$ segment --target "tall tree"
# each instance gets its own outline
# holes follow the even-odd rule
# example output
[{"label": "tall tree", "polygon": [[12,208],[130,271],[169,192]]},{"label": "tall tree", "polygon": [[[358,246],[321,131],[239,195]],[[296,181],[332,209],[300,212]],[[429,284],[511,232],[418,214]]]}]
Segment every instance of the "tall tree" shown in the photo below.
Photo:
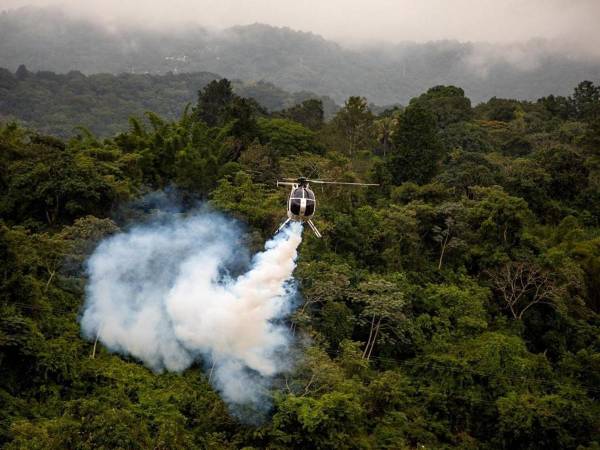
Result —
[{"label": "tall tree", "polygon": [[371,358],[375,346],[382,337],[388,340],[393,340],[393,334],[397,328],[399,322],[404,319],[403,309],[405,305],[405,294],[401,285],[404,281],[399,275],[396,279],[387,279],[383,277],[373,275],[367,280],[359,284],[357,292],[353,294],[355,300],[364,304],[361,316],[366,324],[368,322],[368,337],[362,353],[362,358],[368,360]]},{"label": "tall tree", "polygon": [[374,116],[368,107],[367,100],[362,97],[353,96],[348,99],[342,108],[336,115],[333,120],[333,126],[343,138],[345,150],[349,155],[353,155],[357,150],[363,149],[370,143],[373,138],[373,124]]},{"label": "tall tree", "polygon": [[439,161],[442,155],[442,146],[437,133],[435,118],[429,111],[419,104],[408,106],[400,118],[398,128],[393,138],[396,149],[389,159],[389,166],[395,183],[400,184],[406,181],[411,181],[421,184],[428,182],[436,173]]},{"label": "tall tree", "polygon": [[199,92],[197,105],[194,111],[197,118],[212,127],[217,126],[222,126],[228,118],[228,110],[232,102],[236,96],[233,92],[230,81],[225,79],[211,81],[204,89]]},{"label": "tall tree", "polygon": [[374,122],[374,126],[377,140],[382,156],[385,158],[391,149],[394,133],[398,125],[398,113],[380,118]]},{"label": "tall tree", "polygon": [[594,83],[590,81],[582,81],[575,89],[571,100],[576,118],[583,120],[590,120],[596,118],[600,115],[600,87],[594,85]]}]

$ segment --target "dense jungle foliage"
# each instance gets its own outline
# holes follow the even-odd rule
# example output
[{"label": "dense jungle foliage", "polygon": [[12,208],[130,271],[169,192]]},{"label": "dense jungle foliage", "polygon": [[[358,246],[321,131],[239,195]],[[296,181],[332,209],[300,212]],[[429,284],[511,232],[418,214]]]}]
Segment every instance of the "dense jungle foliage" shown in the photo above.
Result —
[{"label": "dense jungle foliage", "polygon": [[[474,107],[461,88],[440,85],[411,100],[407,106],[373,114],[362,97],[350,97],[333,119],[324,122],[322,103],[313,99],[274,114],[233,93],[227,80],[210,82],[199,94],[197,103],[174,122],[147,112],[145,121],[131,118],[129,130],[105,140],[83,129],[68,142],[5,122],[0,131],[0,444],[8,449],[177,448],[325,448],[600,449],[600,89],[591,82],[581,82],[570,97],[548,97],[530,102],[494,98]],[[245,425],[234,419],[197,365],[181,374],[153,373],[135,360],[121,357],[82,339],[77,321],[84,295],[86,258],[100,239],[154,214],[156,208],[149,193],[167,191],[189,209],[204,201],[247,224],[249,245],[257,251],[284,218],[287,191],[275,187],[276,178],[302,175],[344,181],[377,182],[381,186],[360,190],[338,186],[316,191],[320,205],[314,222],[324,235],[320,241],[306,231],[296,272],[303,303],[289,319],[302,355],[293,370],[275,380],[271,417],[260,425]]]}]

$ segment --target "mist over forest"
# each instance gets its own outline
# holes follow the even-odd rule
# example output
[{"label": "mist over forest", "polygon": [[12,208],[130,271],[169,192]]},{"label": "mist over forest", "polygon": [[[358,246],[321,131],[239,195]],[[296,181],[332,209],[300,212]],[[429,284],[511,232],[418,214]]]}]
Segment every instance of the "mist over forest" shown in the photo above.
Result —
[{"label": "mist over forest", "polygon": [[121,73],[212,72],[231,79],[270,82],[290,92],[307,91],[332,98],[339,104],[352,95],[359,95],[378,105],[402,104],[432,86],[444,84],[460,85],[475,104],[493,97],[524,99],[534,99],[551,94],[566,95],[581,79],[600,80],[600,61],[540,39],[508,44],[469,43],[452,40],[435,42],[368,45],[361,49],[350,49],[311,33],[259,24],[234,27],[219,31],[211,31],[200,26],[184,25],[152,29],[123,24],[108,26],[81,18],[75,18],[56,8],[30,8],[7,11],[0,15],[0,65],[14,72],[22,63],[32,70],[48,70],[61,73],[67,70],[79,70],[86,74],[103,73]]}]

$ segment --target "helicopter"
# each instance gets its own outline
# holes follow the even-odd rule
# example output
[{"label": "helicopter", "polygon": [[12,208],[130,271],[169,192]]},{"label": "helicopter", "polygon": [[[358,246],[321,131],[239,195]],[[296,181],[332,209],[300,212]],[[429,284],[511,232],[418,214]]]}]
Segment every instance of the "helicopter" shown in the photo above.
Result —
[{"label": "helicopter", "polygon": [[311,219],[316,210],[316,200],[314,192],[309,188],[309,183],[320,184],[330,184],[360,186],[377,186],[380,184],[329,181],[309,179],[305,177],[297,178],[284,178],[283,181],[277,181],[277,186],[291,186],[291,189],[288,201],[287,212],[288,217],[277,230],[277,233],[291,221],[295,221],[306,222],[314,233],[317,238],[321,238],[322,236]]}]

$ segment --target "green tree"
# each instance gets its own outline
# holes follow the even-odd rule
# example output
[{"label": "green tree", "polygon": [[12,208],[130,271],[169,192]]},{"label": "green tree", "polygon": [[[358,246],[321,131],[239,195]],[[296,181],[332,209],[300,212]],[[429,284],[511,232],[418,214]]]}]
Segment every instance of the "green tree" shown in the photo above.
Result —
[{"label": "green tree", "polygon": [[385,158],[391,150],[394,133],[397,128],[399,119],[398,114],[390,116],[385,116],[375,120],[374,125],[377,140],[380,146],[382,156]]},{"label": "green tree", "polygon": [[394,332],[399,322],[404,319],[403,309],[406,303],[404,290],[402,285],[404,281],[401,275],[387,279],[382,277],[372,276],[359,284],[356,292],[352,295],[355,300],[365,305],[361,312],[361,317],[369,330],[367,339],[362,354],[362,358],[368,360],[372,357],[374,346],[381,340],[385,342],[394,342]]},{"label": "green tree", "polygon": [[474,199],[466,202],[467,212],[467,221],[474,232],[467,240],[471,246],[471,252],[493,265],[506,260],[509,254],[518,254],[526,243],[526,226],[533,221],[533,216],[526,203],[523,199],[511,196],[498,187],[480,188],[474,188]]},{"label": "green tree", "polygon": [[288,396],[278,405],[278,409],[273,418],[273,439],[280,445],[320,449],[333,448],[350,449],[364,447],[364,416],[365,412],[357,395],[338,392],[326,393],[318,398]]},{"label": "green tree", "polygon": [[319,130],[324,124],[324,113],[322,100],[318,99],[309,99],[280,112],[279,115],[299,123],[312,130],[315,131]]},{"label": "green tree", "polygon": [[261,142],[266,145],[270,145],[279,156],[289,156],[293,154],[305,152],[318,153],[322,153],[323,149],[317,144],[314,132],[297,123],[284,119],[273,119],[259,118],[258,125]]},{"label": "green tree", "polygon": [[368,106],[366,99],[361,97],[350,97],[332,120],[332,125],[337,133],[342,137],[343,151],[349,155],[353,155],[359,150],[365,149],[371,144],[373,137],[373,125],[374,117]]},{"label": "green tree", "polygon": [[107,213],[115,201],[128,198],[130,191],[117,164],[110,162],[101,162],[91,153],[78,152],[54,138],[32,135],[29,142],[20,142],[13,147],[12,155],[8,162],[5,177],[6,189],[0,199],[0,214],[14,221],[33,223],[45,223],[50,226],[71,221],[79,215],[92,214],[101,216]]},{"label": "green tree", "polygon": [[498,435],[497,443],[503,448],[524,449],[535,449],[545,447],[576,448],[578,444],[591,444],[592,437],[589,432],[594,421],[593,415],[595,410],[588,402],[576,394],[567,396],[552,394],[537,396],[527,393],[519,394],[511,393],[504,397],[499,399],[497,403],[499,412]]},{"label": "green tree", "polygon": [[421,105],[435,116],[436,121],[438,128],[445,128],[449,125],[455,123],[469,120],[472,116],[470,100],[464,94],[463,89],[453,86],[435,86],[423,94],[418,97],[411,99],[410,105]]},{"label": "green tree", "polygon": [[229,117],[229,109],[233,101],[236,96],[233,92],[230,81],[226,79],[212,81],[205,86],[203,90],[199,91],[197,104],[193,114],[200,120],[204,122],[211,127],[224,125],[227,121]]},{"label": "green tree", "polygon": [[516,100],[501,99],[493,97],[487,102],[476,107],[476,111],[486,119],[494,121],[511,122],[516,116],[516,112],[519,105]]},{"label": "green tree", "polygon": [[468,197],[472,197],[472,193],[471,188],[475,186],[490,186],[494,184],[497,178],[498,168],[479,153],[456,150],[452,150],[448,155],[442,169],[435,179],[445,184],[458,190],[458,192],[463,193]]},{"label": "green tree", "polygon": [[394,135],[395,152],[389,157],[389,168],[395,184],[399,184],[405,181],[413,181],[420,184],[428,182],[437,172],[439,160],[442,156],[442,147],[438,136],[434,117],[428,110],[419,105],[412,105],[406,108],[400,119],[398,128]]},{"label": "green tree", "polygon": [[571,100],[576,119],[589,120],[598,118],[600,114],[600,87],[596,86],[590,81],[582,81],[575,89]]},{"label": "green tree", "polygon": [[574,200],[581,191],[587,186],[588,178],[588,170],[584,162],[584,158],[580,151],[566,146],[558,146],[545,149],[537,153],[536,158],[539,165],[547,172],[550,177],[549,184],[549,193],[552,199]]}]

